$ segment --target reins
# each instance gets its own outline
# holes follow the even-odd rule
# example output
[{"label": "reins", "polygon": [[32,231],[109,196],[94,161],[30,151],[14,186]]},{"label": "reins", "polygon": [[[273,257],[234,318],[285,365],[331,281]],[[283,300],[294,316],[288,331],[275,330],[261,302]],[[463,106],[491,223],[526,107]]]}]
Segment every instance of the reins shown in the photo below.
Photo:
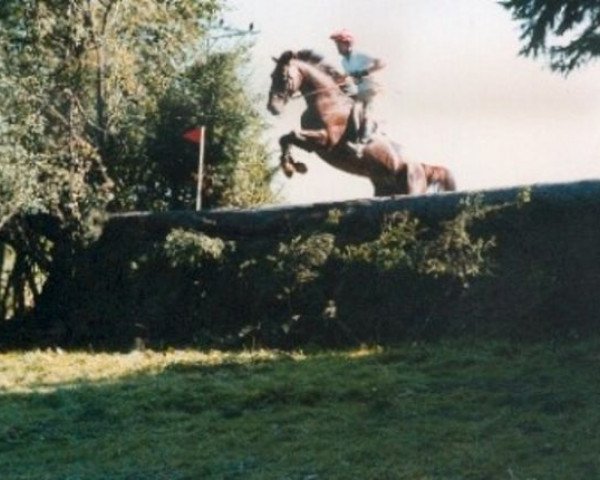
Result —
[{"label": "reins", "polygon": [[304,94],[299,91],[296,92],[289,96],[289,100],[296,100],[303,97],[310,97],[316,95],[320,93],[325,92],[332,90],[340,90],[341,93],[345,93],[341,90],[341,84],[340,84],[333,87],[329,87],[317,89],[311,92]]},{"label": "reins", "polygon": [[299,90],[292,94],[288,96],[288,100],[296,100],[302,97],[306,98],[314,96],[324,92],[327,92],[333,90],[338,90],[342,93],[344,93],[347,97],[352,98],[344,92],[342,88],[346,82],[338,82],[334,78],[335,86],[316,89],[309,93],[303,94]]}]

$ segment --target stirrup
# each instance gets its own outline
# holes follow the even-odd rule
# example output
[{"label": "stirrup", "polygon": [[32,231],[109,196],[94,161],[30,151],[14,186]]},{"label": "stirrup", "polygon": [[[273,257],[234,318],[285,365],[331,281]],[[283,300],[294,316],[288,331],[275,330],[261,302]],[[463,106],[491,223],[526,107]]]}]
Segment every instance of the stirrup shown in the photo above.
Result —
[{"label": "stirrup", "polygon": [[346,144],[347,148],[359,158],[362,158],[364,154],[365,144],[360,142],[353,142],[347,141]]}]

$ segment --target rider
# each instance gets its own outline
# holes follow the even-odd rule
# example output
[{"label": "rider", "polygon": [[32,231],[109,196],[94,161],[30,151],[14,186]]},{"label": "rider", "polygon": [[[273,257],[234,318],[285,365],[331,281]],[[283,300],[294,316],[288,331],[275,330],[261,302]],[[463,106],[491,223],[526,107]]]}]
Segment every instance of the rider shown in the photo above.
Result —
[{"label": "rider", "polygon": [[378,91],[377,85],[372,78],[371,74],[385,67],[385,63],[380,59],[353,50],[355,39],[353,34],[348,29],[342,29],[331,34],[330,38],[336,43],[337,50],[342,57],[341,64],[346,74],[352,78],[354,82],[347,93],[363,107],[364,123],[357,118],[358,112],[356,108],[354,121],[357,128],[358,145],[348,144],[351,148],[355,149],[360,156],[365,145],[368,141],[375,128],[374,124],[370,117],[372,109],[373,100]]}]

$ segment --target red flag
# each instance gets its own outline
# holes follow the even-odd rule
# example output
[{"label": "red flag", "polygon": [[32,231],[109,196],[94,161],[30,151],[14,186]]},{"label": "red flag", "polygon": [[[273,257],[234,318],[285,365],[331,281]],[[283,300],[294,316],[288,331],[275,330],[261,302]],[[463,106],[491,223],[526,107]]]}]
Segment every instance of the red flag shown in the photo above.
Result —
[{"label": "red flag", "polygon": [[202,138],[202,129],[198,127],[197,127],[186,131],[183,135],[184,139],[193,143],[200,143],[200,142]]}]

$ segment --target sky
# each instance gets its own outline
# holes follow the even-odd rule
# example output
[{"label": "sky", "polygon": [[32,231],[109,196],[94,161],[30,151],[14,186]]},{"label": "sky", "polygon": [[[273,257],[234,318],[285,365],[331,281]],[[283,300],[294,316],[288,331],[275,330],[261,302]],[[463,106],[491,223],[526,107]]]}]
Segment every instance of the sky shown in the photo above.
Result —
[{"label": "sky", "polygon": [[[600,178],[600,62],[590,64],[566,77],[550,71],[543,57],[536,60],[517,55],[520,48],[518,23],[494,0],[228,0],[227,25],[243,28],[252,21],[257,32],[249,72],[252,89],[263,96],[259,106],[270,126],[264,136],[275,152],[278,137],[299,126],[299,118],[304,106],[303,101],[295,101],[280,117],[273,117],[266,111],[266,98],[274,65],[271,59],[286,50],[312,49],[322,54],[335,66],[340,66],[340,58],[329,36],[332,31],[348,27],[357,37],[355,49],[383,59],[388,66],[375,77],[384,89],[376,101],[374,115],[383,131],[401,144],[407,159],[425,163],[445,165],[453,171],[459,190],[477,190],[519,185]],[[314,155],[294,149],[295,158],[307,163],[310,172],[287,179],[279,173],[274,180],[274,189],[290,204],[364,198],[373,195],[370,181],[334,169]]]}]

